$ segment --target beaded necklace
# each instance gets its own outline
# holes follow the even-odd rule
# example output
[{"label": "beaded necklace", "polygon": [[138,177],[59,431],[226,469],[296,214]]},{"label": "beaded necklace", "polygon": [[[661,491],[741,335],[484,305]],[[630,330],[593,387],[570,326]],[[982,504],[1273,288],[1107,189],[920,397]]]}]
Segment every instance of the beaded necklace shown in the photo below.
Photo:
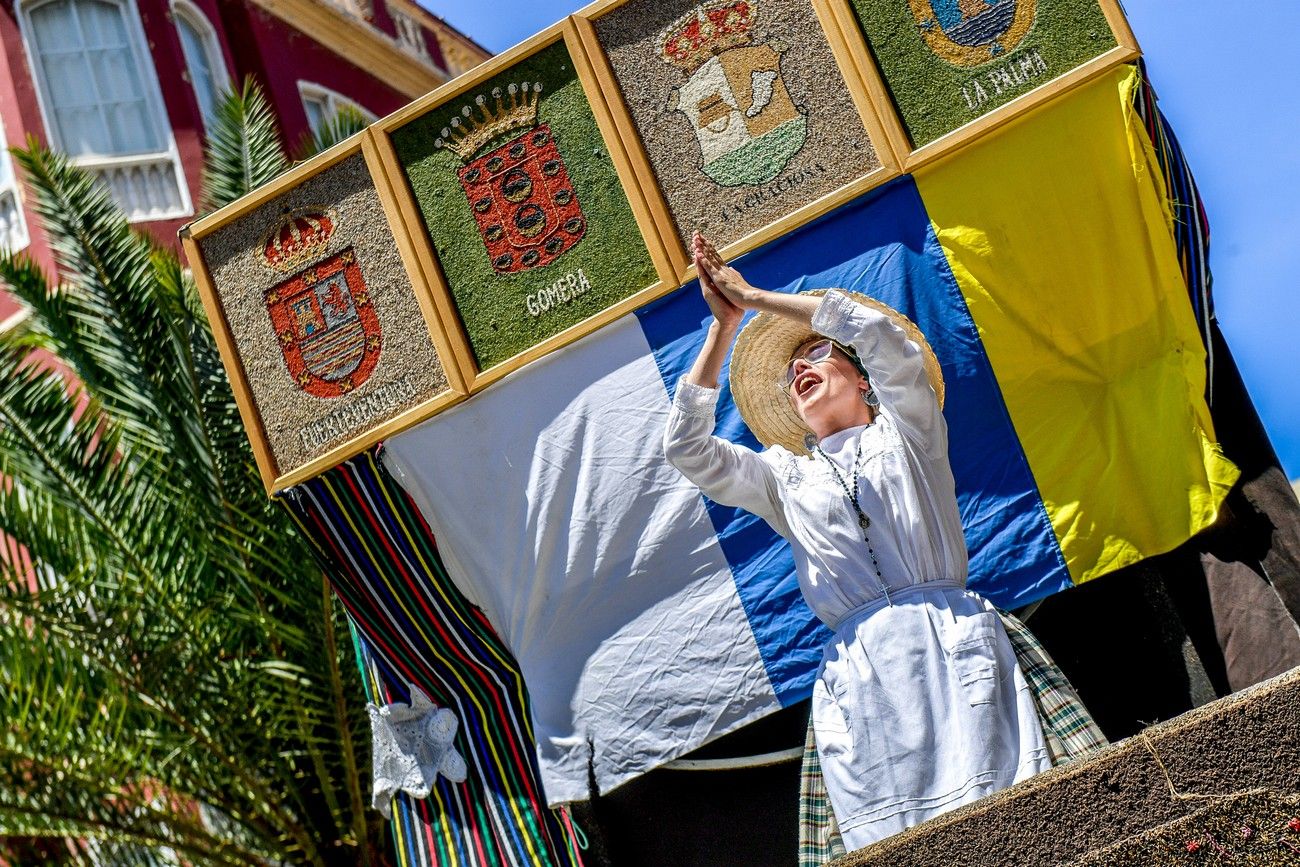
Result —
[{"label": "beaded necklace", "polygon": [[821,448],[819,443],[814,443],[813,448],[818,455],[825,460],[837,482],[850,502],[858,518],[858,522],[872,563],[879,586],[887,604],[892,605],[888,587],[885,582],[871,541],[867,532],[871,525],[870,519],[860,506],[858,492],[862,451],[862,439],[859,435],[857,443],[852,471],[853,485],[851,490],[835,463]]}]

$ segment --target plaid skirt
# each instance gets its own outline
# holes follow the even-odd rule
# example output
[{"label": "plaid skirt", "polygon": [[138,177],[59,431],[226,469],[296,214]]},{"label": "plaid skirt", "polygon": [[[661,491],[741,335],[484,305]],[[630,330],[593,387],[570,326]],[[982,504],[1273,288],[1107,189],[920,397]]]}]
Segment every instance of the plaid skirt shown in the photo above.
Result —
[{"label": "plaid skirt", "polygon": [[[1029,629],[1012,615],[999,611],[1019,665],[1029,684],[1042,727],[1045,743],[1053,765],[1058,766],[1093,753],[1108,743],[1066,677]],[[810,720],[802,763],[799,820],[799,867],[818,867],[846,853],[829,801],[815,744]]]}]

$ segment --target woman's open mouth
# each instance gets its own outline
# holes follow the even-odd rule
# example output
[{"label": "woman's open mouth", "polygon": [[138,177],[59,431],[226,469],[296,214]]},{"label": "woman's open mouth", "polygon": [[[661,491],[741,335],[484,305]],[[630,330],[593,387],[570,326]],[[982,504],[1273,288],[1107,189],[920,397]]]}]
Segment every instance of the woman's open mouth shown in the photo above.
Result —
[{"label": "woman's open mouth", "polygon": [[803,398],[823,382],[823,378],[814,371],[816,370],[809,369],[800,374],[795,380],[793,384],[793,391],[796,397]]}]

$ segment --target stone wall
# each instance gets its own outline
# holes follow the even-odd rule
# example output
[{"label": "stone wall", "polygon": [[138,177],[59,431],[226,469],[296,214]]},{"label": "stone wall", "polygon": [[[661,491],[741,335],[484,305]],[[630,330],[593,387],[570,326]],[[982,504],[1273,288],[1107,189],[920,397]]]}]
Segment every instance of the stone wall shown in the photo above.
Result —
[{"label": "stone wall", "polygon": [[[1283,814],[1300,801],[1300,668],[1150,728],[1099,753],[1090,760],[1049,771],[1019,785],[833,862],[838,867],[952,867],[1037,867],[1085,862],[1091,865],[1204,863],[1300,864],[1300,832],[1288,828]],[[1153,847],[1162,847],[1166,857],[1151,861]],[[1233,836],[1220,830],[1229,822]]]}]

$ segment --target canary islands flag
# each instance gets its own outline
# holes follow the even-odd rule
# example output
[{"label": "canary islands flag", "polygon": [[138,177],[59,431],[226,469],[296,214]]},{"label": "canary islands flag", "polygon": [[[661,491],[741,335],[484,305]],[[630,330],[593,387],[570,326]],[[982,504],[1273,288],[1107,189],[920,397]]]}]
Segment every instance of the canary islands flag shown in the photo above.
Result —
[{"label": "canary islands flag", "polygon": [[[925,332],[943,367],[952,464],[971,562],[969,585],[1002,607],[1018,607],[1150,555],[1171,549],[1211,523],[1237,472],[1217,448],[1205,401],[1204,351],[1179,267],[1170,206],[1154,154],[1130,100],[1139,74],[1125,67],[966,150],[961,158],[903,177],[744,257],[738,264],[752,284],[786,292],[833,286],[868,294],[907,314]],[[807,697],[828,633],[801,602],[788,546],[760,518],[708,501],[664,460],[661,439],[674,391],[702,345],[710,315],[693,283],[516,372],[473,398],[386,442],[384,460],[415,498],[435,533],[453,581],[482,609],[518,659],[529,688],[543,782],[552,805],[606,791],[756,718]],[[724,387],[718,409],[718,435],[759,449]]]}]

